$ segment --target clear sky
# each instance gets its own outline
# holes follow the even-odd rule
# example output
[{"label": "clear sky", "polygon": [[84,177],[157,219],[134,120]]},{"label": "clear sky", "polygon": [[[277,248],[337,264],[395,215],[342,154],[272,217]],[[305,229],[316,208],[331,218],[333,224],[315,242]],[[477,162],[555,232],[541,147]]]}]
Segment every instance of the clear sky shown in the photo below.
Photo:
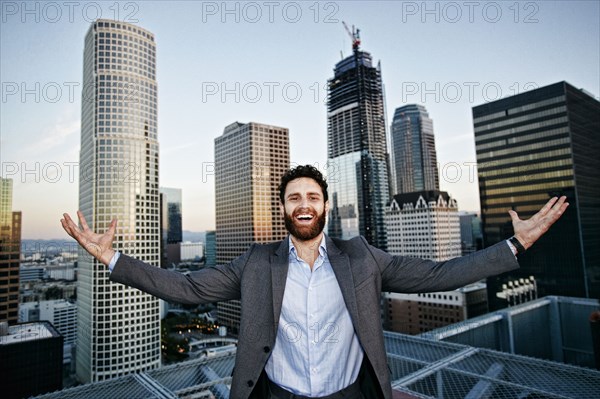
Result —
[{"label": "clear sky", "polygon": [[598,97],[600,93],[600,1],[473,1],[441,2],[434,1],[234,2],[159,1],[123,2],[36,2],[4,1],[0,4],[0,80],[2,84],[0,108],[0,159],[2,176],[14,178],[13,209],[23,211],[23,238],[66,238],[58,221],[64,211],[74,213],[78,203],[78,187],[83,48],[85,34],[93,18],[100,17],[135,23],[155,34],[157,45],[157,72],[159,108],[160,185],[183,189],[183,229],[195,231],[214,229],[214,177],[211,173],[214,156],[214,138],[221,135],[225,126],[235,121],[266,123],[290,128],[291,163],[312,163],[324,169],[326,161],[326,83],[340,57],[351,55],[351,42],[341,22],[359,27],[363,49],[381,62],[389,125],[395,108],[412,102],[425,105],[434,123],[442,189],[450,192],[458,201],[460,210],[479,210],[471,107],[496,99],[564,80]]}]

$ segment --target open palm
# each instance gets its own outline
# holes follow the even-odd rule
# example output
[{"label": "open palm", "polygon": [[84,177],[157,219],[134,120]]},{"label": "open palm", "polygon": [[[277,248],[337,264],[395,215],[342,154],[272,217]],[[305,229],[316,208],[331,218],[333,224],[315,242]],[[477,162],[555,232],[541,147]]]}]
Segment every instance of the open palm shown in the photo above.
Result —
[{"label": "open palm", "polygon": [[539,211],[529,219],[525,220],[521,220],[518,215],[514,210],[509,210],[513,226],[514,234],[521,244],[527,249],[532,246],[534,242],[538,240],[561,216],[569,205],[566,201],[566,196],[559,197],[561,198],[554,197],[549,200],[540,211]]},{"label": "open palm", "polygon": [[89,227],[81,211],[77,211],[79,221],[82,227],[80,229],[67,213],[63,214],[64,218],[60,220],[65,231],[72,237],[89,253],[101,262],[108,265],[115,252],[112,248],[117,224],[117,220],[113,219],[107,231],[102,234],[94,233]]}]

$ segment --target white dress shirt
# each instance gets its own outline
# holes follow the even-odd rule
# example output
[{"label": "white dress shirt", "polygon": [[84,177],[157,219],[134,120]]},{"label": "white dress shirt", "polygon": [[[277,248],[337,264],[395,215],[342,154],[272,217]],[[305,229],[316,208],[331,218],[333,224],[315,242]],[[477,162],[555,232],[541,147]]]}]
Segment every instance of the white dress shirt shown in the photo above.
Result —
[{"label": "white dress shirt", "polygon": [[355,332],[338,283],[326,252],[325,238],[323,237],[319,249],[319,255],[314,264],[312,272],[307,263],[298,257],[296,250],[290,238],[289,245],[289,266],[275,346],[265,368],[266,373],[271,381],[296,394],[307,396],[325,396],[340,390],[354,382],[358,376],[363,359],[364,353]]}]

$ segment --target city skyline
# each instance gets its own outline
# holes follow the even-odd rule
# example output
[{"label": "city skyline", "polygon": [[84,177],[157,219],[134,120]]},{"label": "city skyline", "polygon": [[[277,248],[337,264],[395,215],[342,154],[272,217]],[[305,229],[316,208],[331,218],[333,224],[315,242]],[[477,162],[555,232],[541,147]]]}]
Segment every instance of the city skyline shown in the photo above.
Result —
[{"label": "city skyline", "polygon": [[475,148],[470,107],[564,80],[597,96],[600,92],[600,30],[597,23],[600,10],[598,2],[537,2],[501,3],[489,2],[457,3],[429,2],[425,10],[420,2],[381,2],[377,5],[358,2],[303,3],[283,2],[269,10],[263,3],[229,3],[226,11],[219,2],[151,3],[79,3],[71,9],[55,2],[61,13],[43,3],[32,3],[2,2],[0,47],[2,94],[0,128],[2,177],[14,179],[13,209],[23,211],[23,238],[66,238],[58,221],[63,212],[77,209],[79,133],[82,89],[86,88],[81,76],[84,36],[95,15],[134,23],[151,31],[158,37],[158,73],[160,100],[158,116],[161,147],[160,185],[181,188],[186,211],[182,229],[197,231],[215,229],[213,139],[231,122],[256,120],[290,128],[291,164],[310,163],[325,171],[327,144],[326,83],[336,62],[351,53],[351,42],[340,21],[360,27],[362,46],[381,62],[389,129],[393,109],[409,103],[424,104],[435,122],[440,172],[440,189],[451,192],[462,210],[479,210]]}]

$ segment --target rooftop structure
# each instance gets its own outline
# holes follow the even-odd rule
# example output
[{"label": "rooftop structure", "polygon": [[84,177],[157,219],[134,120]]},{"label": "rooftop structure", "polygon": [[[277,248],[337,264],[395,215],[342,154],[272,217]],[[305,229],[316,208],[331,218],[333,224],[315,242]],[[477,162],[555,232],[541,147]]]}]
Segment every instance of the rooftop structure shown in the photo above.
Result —
[{"label": "rooftop structure", "polygon": [[[484,323],[484,318],[497,319],[498,312],[453,326],[472,326],[458,328],[446,327],[443,335],[440,330],[417,336],[411,336],[390,332],[383,332],[391,374],[394,397],[407,398],[586,398],[598,397],[600,383],[600,371],[547,360],[489,349],[483,345],[471,346],[451,341],[450,337],[460,337],[454,331],[468,332],[472,337],[487,336],[486,329],[477,331],[475,326],[488,326],[499,323],[501,319]],[[228,398],[235,357],[232,352],[207,359],[195,359],[159,369],[69,389],[38,397],[38,399],[64,399],[120,397],[137,398]],[[512,318],[513,322],[512,339],[518,349],[521,337],[529,335],[531,341],[538,339],[539,331],[550,321],[551,334],[557,333],[554,322],[564,326],[561,336],[564,351],[582,331],[579,327],[581,316],[591,308],[598,308],[598,301],[556,297],[550,297],[505,310],[505,324]],[[528,324],[532,329],[530,333],[523,332]],[[545,314],[549,319],[540,316]],[[558,313],[552,313],[558,308]]]},{"label": "rooftop structure", "polygon": [[600,308],[599,300],[593,299],[548,296],[519,305],[494,312],[422,334],[421,337],[436,340],[463,344],[515,354],[528,356],[588,367],[594,367],[594,356],[592,335],[589,320],[590,314]]},{"label": "rooftop structure", "polygon": [[8,327],[6,322],[1,322],[0,327],[0,387],[2,387],[2,398],[9,399],[19,399],[54,391],[62,388],[63,338],[59,332],[48,322],[41,322],[17,324]]}]

